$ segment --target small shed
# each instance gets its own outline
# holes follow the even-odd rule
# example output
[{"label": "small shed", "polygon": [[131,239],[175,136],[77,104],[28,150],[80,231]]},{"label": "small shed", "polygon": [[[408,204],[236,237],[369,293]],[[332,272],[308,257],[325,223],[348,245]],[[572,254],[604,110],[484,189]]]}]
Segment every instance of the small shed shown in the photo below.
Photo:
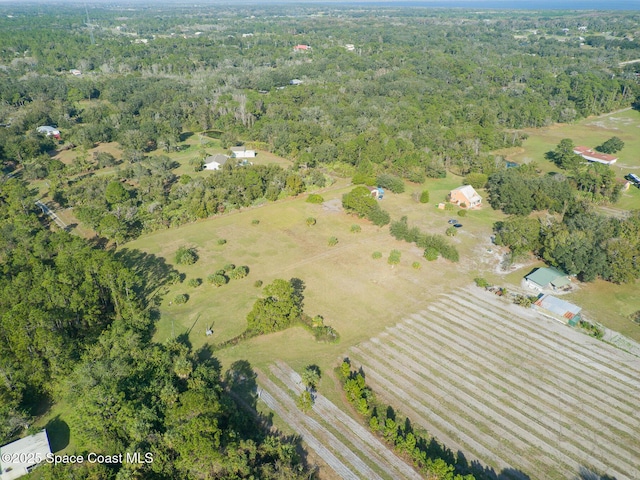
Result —
[{"label": "small shed", "polygon": [[29,473],[51,453],[49,442],[46,430],[40,432],[23,438],[8,444],[0,447],[0,480],[12,480],[23,476]]},{"label": "small shed", "polygon": [[544,289],[551,289],[555,291],[570,284],[570,281],[566,273],[552,267],[542,267],[536,269],[531,273],[524,277],[529,288],[540,291]]},{"label": "small shed", "polygon": [[556,319],[567,323],[571,326],[575,326],[581,321],[581,308],[571,303],[548,294],[540,294],[538,298],[531,307],[537,309],[550,316]]}]

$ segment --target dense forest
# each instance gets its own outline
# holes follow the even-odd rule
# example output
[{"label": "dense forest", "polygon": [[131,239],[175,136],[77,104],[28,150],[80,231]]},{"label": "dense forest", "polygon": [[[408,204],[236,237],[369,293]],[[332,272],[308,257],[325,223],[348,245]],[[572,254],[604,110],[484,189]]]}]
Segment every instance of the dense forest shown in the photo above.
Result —
[{"label": "dense forest", "polygon": [[153,461],[141,464],[47,465],[40,478],[115,478],[119,470],[129,478],[308,478],[311,471],[301,463],[296,441],[279,435],[255,410],[256,397],[255,376],[246,361],[235,364],[224,373],[209,350],[192,351],[187,340],[179,337],[161,345],[151,341],[155,311],[151,293],[167,280],[172,270],[163,260],[135,251],[125,250],[115,253],[98,249],[63,231],[52,232],[37,218],[32,193],[22,181],[11,179],[3,183],[0,192],[0,339],[0,444],[6,443],[29,426],[35,413],[50,401],[66,402],[83,428],[79,435],[82,447],[109,456],[122,452],[147,452]]},{"label": "dense forest", "polygon": [[[59,207],[72,207],[79,221],[118,246],[139,235],[325,186],[331,173],[353,177],[354,183],[419,182],[453,173],[488,191],[491,206],[513,216],[495,225],[496,243],[510,247],[515,257],[531,252],[587,282],[598,277],[618,283],[640,278],[640,214],[621,220],[592,213],[592,204],[614,202],[620,192],[611,175],[602,167],[561,164],[562,174],[545,176],[532,165],[508,169],[494,150],[520,145],[527,136],[520,129],[570,121],[638,104],[638,64],[619,64],[640,57],[640,15],[446,11],[422,9],[359,9],[291,6],[285,16],[279,7],[116,7],[92,4],[88,9],[59,5],[54,8],[1,5],[0,10],[0,374],[0,445],[21,434],[45,404],[65,402],[86,428],[80,443],[101,452],[148,451],[159,461],[143,465],[55,467],[42,469],[42,478],[308,478],[315,474],[299,455],[297,440],[281,436],[255,409],[255,374],[242,361],[224,373],[209,349],[193,351],[186,338],[159,344],[151,341],[156,314],[153,294],[169,277],[173,269],[158,258],[121,248],[116,251],[51,228],[35,204],[45,187],[49,199]],[[206,151],[194,151],[193,175],[177,174],[172,154],[194,133],[216,136],[223,148],[243,144],[291,159],[294,165],[230,165],[206,176],[199,174]],[[343,197],[344,207],[380,226],[390,224],[392,235],[456,262],[459,254],[442,237],[433,236],[381,211],[362,186]],[[88,154],[92,147],[114,141],[123,155]],[[62,141],[37,133],[41,125],[55,125],[62,133]],[[75,153],[68,164],[52,157],[65,148]]]}]

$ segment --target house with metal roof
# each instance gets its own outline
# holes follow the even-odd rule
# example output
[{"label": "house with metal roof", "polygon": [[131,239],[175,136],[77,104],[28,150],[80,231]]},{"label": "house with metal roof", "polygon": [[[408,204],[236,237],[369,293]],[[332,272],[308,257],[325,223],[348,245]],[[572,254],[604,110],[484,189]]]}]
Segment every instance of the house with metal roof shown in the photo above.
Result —
[{"label": "house with metal roof", "polygon": [[556,291],[561,289],[571,283],[566,273],[552,267],[542,267],[525,276],[525,281],[528,287],[535,290],[541,291],[545,289],[550,289]]},{"label": "house with metal roof", "polygon": [[581,156],[585,159],[591,162],[595,162],[610,165],[614,164],[618,158],[612,155],[597,152],[587,147],[581,146],[576,146],[573,151],[575,153]]},{"label": "house with metal roof", "polygon": [[46,430],[40,432],[26,437],[0,447],[0,480],[13,480],[23,476],[31,472],[37,465],[45,460],[46,456],[51,454],[49,442]]},{"label": "house with metal roof", "polygon": [[449,197],[451,202],[461,207],[466,208],[472,208],[479,207],[482,202],[482,198],[475,190],[471,185],[464,185],[451,190]]},{"label": "house with metal roof", "polygon": [[581,308],[571,303],[548,294],[540,294],[537,300],[533,303],[532,308],[541,311],[541,313],[568,324],[575,327],[581,320]]}]

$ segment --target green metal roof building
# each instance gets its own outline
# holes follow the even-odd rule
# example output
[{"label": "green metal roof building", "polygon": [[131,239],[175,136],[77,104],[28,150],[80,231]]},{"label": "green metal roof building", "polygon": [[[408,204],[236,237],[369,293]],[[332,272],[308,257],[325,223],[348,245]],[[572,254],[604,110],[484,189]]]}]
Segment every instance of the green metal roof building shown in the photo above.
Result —
[{"label": "green metal roof building", "polygon": [[553,267],[542,267],[537,269],[525,277],[528,287],[538,290],[549,289],[557,290],[565,286],[570,284],[570,280],[567,275],[567,274]]}]

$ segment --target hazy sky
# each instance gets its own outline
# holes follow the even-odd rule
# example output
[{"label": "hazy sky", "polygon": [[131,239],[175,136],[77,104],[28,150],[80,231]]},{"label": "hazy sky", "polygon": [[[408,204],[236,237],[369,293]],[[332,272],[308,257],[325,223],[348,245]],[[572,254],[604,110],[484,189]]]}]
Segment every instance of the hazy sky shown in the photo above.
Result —
[{"label": "hazy sky", "polygon": [[66,4],[89,5],[95,3],[115,5],[169,5],[173,4],[188,5],[218,4],[231,5],[302,4],[309,5],[317,4],[344,5],[371,5],[384,6],[445,7],[449,6],[456,7],[516,9],[578,9],[601,10],[640,10],[640,0],[154,0],[0,0],[2,6],[35,4],[36,3],[51,6],[58,4]]}]

